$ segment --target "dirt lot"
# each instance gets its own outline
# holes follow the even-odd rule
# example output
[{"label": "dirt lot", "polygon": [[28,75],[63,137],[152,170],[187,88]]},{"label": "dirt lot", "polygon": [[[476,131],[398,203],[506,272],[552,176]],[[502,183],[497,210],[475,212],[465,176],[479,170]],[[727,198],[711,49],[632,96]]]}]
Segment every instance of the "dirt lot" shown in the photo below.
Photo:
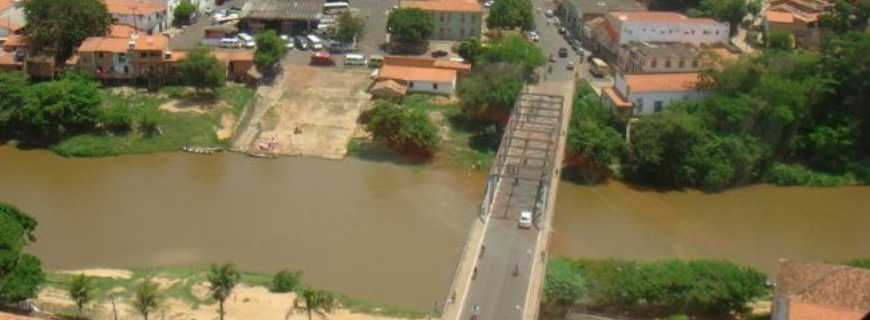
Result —
[{"label": "dirt lot", "polygon": [[234,145],[236,149],[249,152],[281,155],[310,156],[332,159],[342,159],[347,151],[347,144],[358,129],[357,119],[361,111],[372,102],[366,90],[372,81],[368,78],[370,69],[337,67],[316,67],[294,64],[285,64],[282,75],[270,86],[263,86],[258,90],[256,103],[251,119],[242,130]]}]

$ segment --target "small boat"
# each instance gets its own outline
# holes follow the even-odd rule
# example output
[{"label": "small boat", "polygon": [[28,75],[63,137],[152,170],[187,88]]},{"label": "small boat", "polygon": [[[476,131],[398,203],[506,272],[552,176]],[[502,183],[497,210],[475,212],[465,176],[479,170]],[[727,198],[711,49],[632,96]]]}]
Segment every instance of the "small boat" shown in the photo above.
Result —
[{"label": "small boat", "polygon": [[182,148],[182,152],[183,151],[196,154],[201,154],[208,155],[213,154],[217,152],[223,151],[223,148],[219,147],[212,147],[192,146],[186,146]]}]

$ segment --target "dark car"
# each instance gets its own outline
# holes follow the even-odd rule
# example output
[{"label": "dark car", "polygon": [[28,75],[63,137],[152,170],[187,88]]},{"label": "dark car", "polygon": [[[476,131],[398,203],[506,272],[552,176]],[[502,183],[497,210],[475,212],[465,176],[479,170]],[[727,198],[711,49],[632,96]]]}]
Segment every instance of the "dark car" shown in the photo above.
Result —
[{"label": "dark car", "polygon": [[568,56],[568,52],[567,48],[562,47],[564,48],[560,48],[558,52],[560,58],[566,58]]},{"label": "dark car", "polygon": [[431,53],[431,55],[433,58],[437,58],[447,56],[448,54],[449,53],[443,50],[439,50]]},{"label": "dark car", "polygon": [[297,49],[302,50],[307,50],[309,46],[308,44],[308,40],[304,37],[300,36],[298,36],[294,38],[294,44]]}]

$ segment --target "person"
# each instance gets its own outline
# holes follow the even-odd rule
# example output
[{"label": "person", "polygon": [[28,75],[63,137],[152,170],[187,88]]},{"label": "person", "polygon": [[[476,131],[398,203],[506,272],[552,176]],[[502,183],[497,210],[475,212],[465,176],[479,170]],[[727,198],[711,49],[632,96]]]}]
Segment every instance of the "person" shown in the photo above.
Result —
[{"label": "person", "polygon": [[515,266],[513,272],[513,276],[517,277],[519,273],[518,264],[515,264]]}]

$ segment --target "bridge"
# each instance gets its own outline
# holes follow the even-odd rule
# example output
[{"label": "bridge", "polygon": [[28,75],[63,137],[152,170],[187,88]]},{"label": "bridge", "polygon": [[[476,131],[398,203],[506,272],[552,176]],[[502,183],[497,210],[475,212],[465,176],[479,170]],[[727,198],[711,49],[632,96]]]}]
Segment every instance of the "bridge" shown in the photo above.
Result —
[{"label": "bridge", "polygon": [[[539,87],[520,95],[506,127],[494,164],[489,173],[479,215],[469,230],[441,317],[445,320],[467,320],[476,315],[479,320],[537,319],[546,269],[547,250],[560,167],[563,157],[574,81],[550,82],[559,86],[555,90]],[[532,212],[533,224],[532,228],[520,228],[518,224],[519,214],[525,211]]]}]

